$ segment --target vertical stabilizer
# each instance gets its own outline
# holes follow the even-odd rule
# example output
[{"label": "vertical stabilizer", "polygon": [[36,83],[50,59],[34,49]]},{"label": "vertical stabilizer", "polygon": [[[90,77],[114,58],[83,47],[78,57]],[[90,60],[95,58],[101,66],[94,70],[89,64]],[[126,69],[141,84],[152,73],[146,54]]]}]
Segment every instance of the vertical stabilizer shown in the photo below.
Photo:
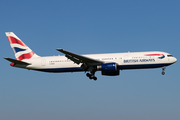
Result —
[{"label": "vertical stabilizer", "polygon": [[7,32],[5,33],[7,37],[11,47],[12,48],[15,55],[16,59],[21,61],[21,60],[34,58],[36,57],[40,57],[37,55],[25,44],[12,32]]}]

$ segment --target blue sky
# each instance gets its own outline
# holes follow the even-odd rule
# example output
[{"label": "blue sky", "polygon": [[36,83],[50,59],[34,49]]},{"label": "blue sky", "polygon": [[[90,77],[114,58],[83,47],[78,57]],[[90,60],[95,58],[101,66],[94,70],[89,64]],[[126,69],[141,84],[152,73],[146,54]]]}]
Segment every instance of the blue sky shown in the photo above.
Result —
[{"label": "blue sky", "polygon": [[21,39],[37,54],[41,56],[62,55],[55,48],[62,48],[79,54],[102,53],[130,52],[147,51],[162,51],[170,53],[179,60],[180,56],[179,51],[180,39],[180,15],[179,17],[180,9],[179,7],[180,1],[176,0],[172,1],[168,0],[157,0],[145,1],[141,0],[137,1],[131,0],[127,1],[123,0],[93,0],[89,1],[79,0],[53,0],[49,1],[37,0],[26,1],[20,0],[10,0],[6,1],[1,1],[0,8],[1,19],[0,20],[0,37],[1,41],[0,48],[1,59],[0,98],[0,119],[5,120],[48,120],[50,119],[57,120],[61,119],[66,120],[90,120],[94,119],[103,120],[108,120],[110,119],[117,120],[121,119],[126,120],[137,120],[141,119],[150,120],[167,120],[171,119],[176,120],[180,120],[180,88],[179,61],[171,66],[167,67],[165,76],[161,76],[161,69],[135,70],[122,70],[120,76],[113,77],[101,76],[100,72],[96,73],[98,80],[93,82],[87,78],[84,73],[46,73],[34,71],[30,71],[11,67],[9,62],[3,59],[3,57],[9,57],[14,58],[13,52],[5,35],[5,32],[13,32]]}]

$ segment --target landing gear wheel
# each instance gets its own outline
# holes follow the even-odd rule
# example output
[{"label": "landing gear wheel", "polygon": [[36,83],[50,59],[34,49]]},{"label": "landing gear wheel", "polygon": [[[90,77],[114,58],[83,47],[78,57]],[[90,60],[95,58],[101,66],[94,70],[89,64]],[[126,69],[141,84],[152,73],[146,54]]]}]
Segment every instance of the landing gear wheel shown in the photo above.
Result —
[{"label": "landing gear wheel", "polygon": [[89,79],[93,79],[93,77],[89,76]]},{"label": "landing gear wheel", "polygon": [[87,73],[86,76],[90,78],[88,79],[92,79],[97,80],[97,77],[95,77],[95,73],[97,69],[97,66],[89,66],[88,72],[89,70],[90,72],[91,73]]},{"label": "landing gear wheel", "polygon": [[162,75],[165,75],[165,72],[163,70]]},{"label": "landing gear wheel", "polygon": [[93,75],[89,73],[87,73],[86,76],[90,78],[88,79],[94,79],[96,82],[97,79],[98,78]]},{"label": "landing gear wheel", "polygon": [[97,79],[97,77],[92,78],[96,81]]},{"label": "landing gear wheel", "polygon": [[88,73],[87,72],[86,76],[89,77],[92,75]]},{"label": "landing gear wheel", "polygon": [[165,71],[166,67],[164,66],[162,69],[162,75],[165,75]]}]

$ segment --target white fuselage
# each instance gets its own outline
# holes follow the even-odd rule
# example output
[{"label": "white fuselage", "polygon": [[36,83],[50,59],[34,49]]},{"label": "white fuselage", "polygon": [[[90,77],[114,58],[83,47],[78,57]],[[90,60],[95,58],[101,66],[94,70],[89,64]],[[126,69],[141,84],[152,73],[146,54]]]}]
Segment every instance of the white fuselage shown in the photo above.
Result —
[{"label": "white fuselage", "polygon": [[[176,58],[171,56],[170,54],[165,52],[154,51],[152,52],[135,52],[121,53],[101,54],[97,54],[81,55],[83,56],[97,60],[103,61],[105,63],[117,63],[118,67],[119,70],[126,69],[134,69],[151,68],[155,68],[167,66],[172,64],[176,62],[177,60]],[[24,62],[31,63],[31,65],[27,65],[25,66],[16,64],[14,67],[18,67],[27,69],[31,70],[36,70],[46,72],[68,72],[83,71],[81,68],[81,64],[79,64],[79,65],[68,59],[64,56],[52,56],[48,57],[38,57],[30,59],[27,59],[23,60]],[[163,59],[162,56],[155,56],[158,54],[163,55]]]},{"label": "white fuselage", "polygon": [[138,52],[118,53],[100,54],[96,54],[80,55],[60,48],[56,49],[58,51],[64,54],[66,56],[59,56],[41,57],[39,56],[34,52],[22,41],[12,32],[7,32],[5,33],[7,37],[11,47],[15,55],[16,59],[8,58],[3,58],[11,62],[10,66],[22,68],[30,70],[34,70],[46,72],[68,72],[87,71],[89,72],[85,75],[91,79],[97,80],[97,76],[96,78],[95,73],[97,71],[101,71],[102,75],[113,76],[119,75],[120,74],[120,70],[127,69],[136,69],[151,68],[155,68],[162,67],[162,75],[166,74],[165,73],[165,67],[174,63],[178,60],[177,59],[168,53],[164,52],[157,51],[145,52]]}]

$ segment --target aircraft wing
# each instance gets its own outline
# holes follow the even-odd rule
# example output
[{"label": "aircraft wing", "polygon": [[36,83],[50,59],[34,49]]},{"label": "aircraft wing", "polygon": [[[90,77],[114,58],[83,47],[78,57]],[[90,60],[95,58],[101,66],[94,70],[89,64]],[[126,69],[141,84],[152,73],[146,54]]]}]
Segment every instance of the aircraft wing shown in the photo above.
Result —
[{"label": "aircraft wing", "polygon": [[83,56],[84,55],[79,55],[65,50],[63,49],[55,49],[63,53],[63,55],[64,53],[66,57],[71,60],[75,63],[77,64],[84,63],[88,64],[89,65],[100,65],[104,62],[102,61],[101,61],[87,57]]},{"label": "aircraft wing", "polygon": [[30,65],[30,63],[25,62],[14,59],[10,58],[3,58],[9,61],[17,64],[26,65]]}]

